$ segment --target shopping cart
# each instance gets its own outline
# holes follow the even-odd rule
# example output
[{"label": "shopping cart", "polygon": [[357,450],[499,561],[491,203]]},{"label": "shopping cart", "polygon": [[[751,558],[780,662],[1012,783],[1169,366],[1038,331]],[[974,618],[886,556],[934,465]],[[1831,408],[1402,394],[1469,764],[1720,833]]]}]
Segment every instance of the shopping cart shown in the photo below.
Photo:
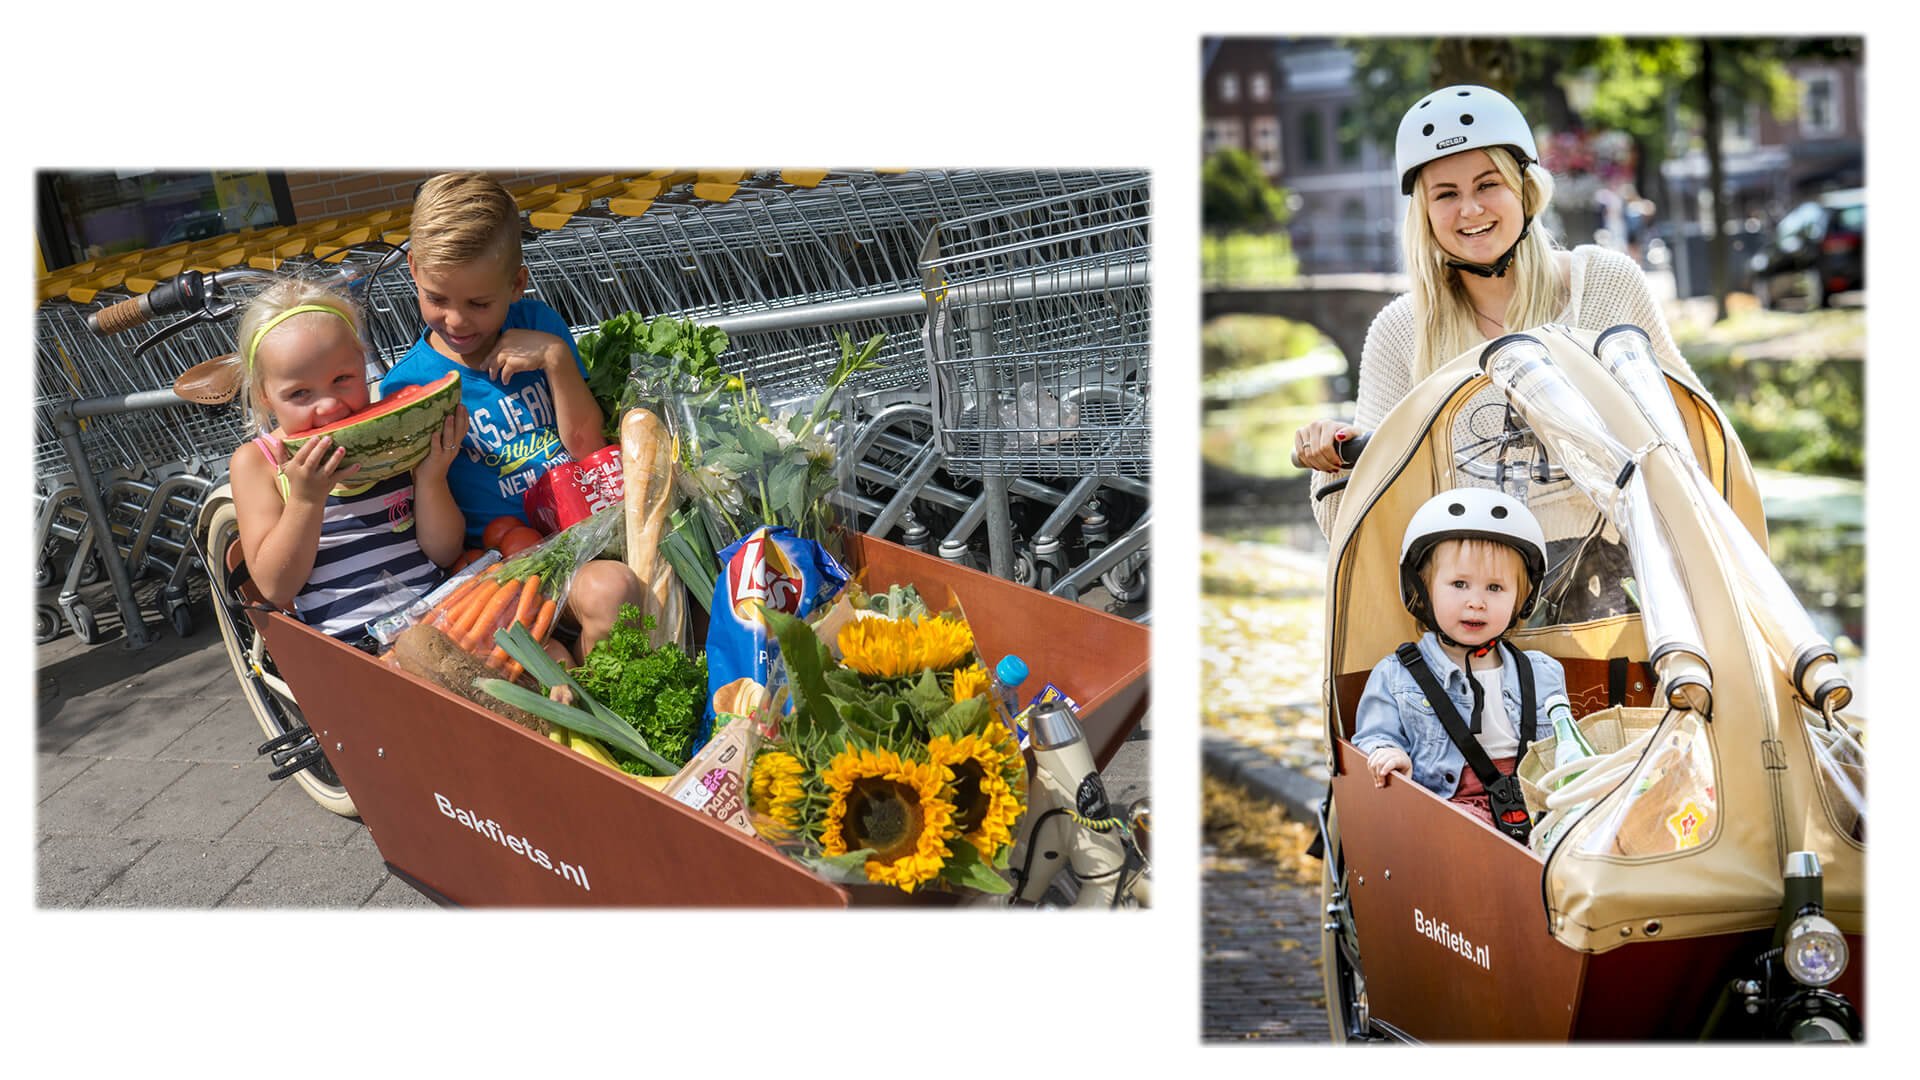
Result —
[{"label": "shopping cart", "polygon": [[[1136,171],[996,170],[822,173],[796,181],[793,173],[667,174],[647,199],[609,180],[587,187],[607,193],[559,219],[534,212],[523,247],[534,291],[583,332],[620,310],[687,318],[726,330],[732,344],[723,362],[756,385],[771,408],[789,407],[817,395],[839,354],[832,333],[886,337],[876,368],[849,386],[841,509],[854,528],[1073,599],[1099,582],[1120,603],[1144,602],[1148,508],[1148,176]],[[944,273],[951,283],[938,307],[952,317],[981,320],[1002,349],[998,368],[1015,394],[1023,381],[1063,395],[1077,426],[1068,439],[969,413],[959,424],[974,441],[937,441],[934,397],[941,365],[928,362],[929,271]],[[964,382],[961,393],[977,406],[994,385]],[[968,361],[978,333],[963,344],[958,364]]]},{"label": "shopping cart", "polygon": [[[1038,565],[1042,588],[1072,596],[1098,575],[1117,593],[1143,588],[1150,516],[1144,508],[1123,535],[1109,542],[1095,494],[1146,496],[1142,479],[1150,475],[1150,209],[1147,176],[1139,173],[1017,206],[995,208],[944,221],[929,239],[920,263],[927,300],[926,350],[934,433],[950,473],[981,478],[994,574],[1012,574],[1015,549],[1008,506],[1017,478],[1069,478],[1074,486],[1033,534],[1029,555]],[[1078,513],[1088,561],[1062,574],[1062,532]]]}]

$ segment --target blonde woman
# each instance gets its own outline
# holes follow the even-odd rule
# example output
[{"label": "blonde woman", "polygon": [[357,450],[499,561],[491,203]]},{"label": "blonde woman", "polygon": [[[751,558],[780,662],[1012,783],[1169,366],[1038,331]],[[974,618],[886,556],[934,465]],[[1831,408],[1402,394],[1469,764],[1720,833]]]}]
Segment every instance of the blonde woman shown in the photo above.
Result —
[{"label": "blonde woman", "polygon": [[[1461,85],[1434,90],[1406,112],[1396,136],[1396,164],[1403,193],[1409,195],[1402,245],[1412,290],[1388,304],[1373,320],[1363,344],[1354,422],[1314,421],[1295,432],[1295,455],[1316,473],[1311,484],[1316,494],[1342,472],[1336,444],[1374,428],[1410,389],[1439,366],[1483,341],[1550,322],[1597,331],[1628,322],[1646,329],[1661,360],[1687,370],[1643,274],[1630,257],[1592,245],[1562,250],[1539,222],[1553,195],[1553,177],[1540,165],[1532,130],[1511,100],[1486,87]],[[1536,491],[1528,497],[1552,542],[1583,534],[1594,521],[1591,510],[1564,480],[1561,491]],[[1330,531],[1341,495],[1314,498],[1314,511],[1323,533]],[[1474,415],[1483,404],[1500,409],[1499,392],[1488,388],[1462,415]],[[1463,420],[1455,445],[1474,441]]]}]

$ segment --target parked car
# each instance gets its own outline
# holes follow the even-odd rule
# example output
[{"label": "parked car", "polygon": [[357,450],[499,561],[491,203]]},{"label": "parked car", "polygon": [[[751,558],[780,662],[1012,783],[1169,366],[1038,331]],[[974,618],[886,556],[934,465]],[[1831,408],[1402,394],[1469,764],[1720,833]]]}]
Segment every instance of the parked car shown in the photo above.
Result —
[{"label": "parked car", "polygon": [[1751,259],[1754,294],[1764,308],[1775,308],[1785,299],[1810,310],[1827,306],[1836,294],[1864,289],[1865,198],[1863,188],[1831,192],[1797,206],[1779,220],[1764,250]]},{"label": "parked car", "polygon": [[223,214],[218,211],[195,211],[175,220],[160,240],[158,246],[167,246],[178,242],[206,239],[224,234],[229,228]]}]

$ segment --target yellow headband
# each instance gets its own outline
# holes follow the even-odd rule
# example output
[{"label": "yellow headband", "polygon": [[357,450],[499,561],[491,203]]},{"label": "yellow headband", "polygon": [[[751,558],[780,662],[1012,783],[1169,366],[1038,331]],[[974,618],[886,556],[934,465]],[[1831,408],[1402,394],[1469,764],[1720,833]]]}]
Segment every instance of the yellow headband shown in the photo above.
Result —
[{"label": "yellow headband", "polygon": [[325,312],[333,314],[348,322],[350,327],[354,325],[351,318],[339,309],[330,305],[316,304],[307,304],[293,307],[268,320],[253,336],[247,347],[245,354],[246,369],[250,375],[253,369],[254,356],[261,341],[268,332],[290,317],[305,312]]}]

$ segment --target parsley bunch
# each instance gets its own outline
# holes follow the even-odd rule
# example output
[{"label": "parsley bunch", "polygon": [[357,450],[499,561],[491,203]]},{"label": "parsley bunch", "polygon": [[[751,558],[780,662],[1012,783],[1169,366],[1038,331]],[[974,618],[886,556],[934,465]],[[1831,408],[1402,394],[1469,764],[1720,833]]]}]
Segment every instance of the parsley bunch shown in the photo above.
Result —
[{"label": "parsley bunch", "polygon": [[706,657],[694,658],[672,643],[655,650],[649,646],[649,633],[656,621],[630,604],[622,606],[612,629],[569,674],[590,695],[635,728],[651,749],[675,764],[685,764],[704,711],[708,681]]}]

